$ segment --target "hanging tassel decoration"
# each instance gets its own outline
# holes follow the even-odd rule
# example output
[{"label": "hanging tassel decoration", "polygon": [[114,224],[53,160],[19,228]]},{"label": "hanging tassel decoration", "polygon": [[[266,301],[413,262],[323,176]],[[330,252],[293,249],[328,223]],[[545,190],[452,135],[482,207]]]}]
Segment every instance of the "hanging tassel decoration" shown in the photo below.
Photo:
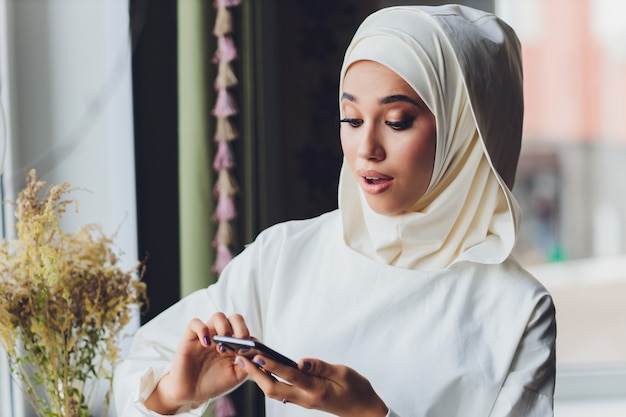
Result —
[{"label": "hanging tassel decoration", "polygon": [[[215,192],[221,196],[226,196],[231,197],[235,195],[238,190],[235,179],[231,176],[228,169],[220,169],[218,176],[218,180],[215,186]],[[232,200],[232,198],[229,199]]]},{"label": "hanging tassel decoration", "polygon": [[232,124],[227,118],[217,118],[217,125],[214,139],[218,142],[223,141],[231,141],[238,137],[238,133],[236,129]]},{"label": "hanging tassel decoration", "polygon": [[228,222],[220,222],[218,226],[218,228],[215,239],[216,242],[227,242],[232,240],[233,230],[232,225]]},{"label": "hanging tassel decoration", "polygon": [[220,243],[216,243],[216,252],[217,250],[216,260],[213,266],[213,271],[218,273],[222,271],[228,263],[233,257],[228,247]]},{"label": "hanging tassel decoration", "polygon": [[215,89],[217,90],[222,88],[226,89],[236,85],[238,81],[230,63],[228,62],[219,62],[219,68],[218,73],[215,82]]},{"label": "hanging tassel decoration", "polygon": [[234,60],[237,56],[237,51],[235,47],[233,39],[230,35],[218,35],[218,47],[213,57],[213,62],[217,64],[220,62],[230,62]]},{"label": "hanging tassel decoration", "polygon": [[241,0],[217,0],[214,2],[214,6],[216,9],[223,8],[231,8],[237,6],[241,4]]},{"label": "hanging tassel decoration", "polygon": [[226,7],[218,7],[217,12],[216,19],[213,31],[213,35],[217,36],[220,34],[230,33],[232,29],[232,19],[231,14]]},{"label": "hanging tassel decoration", "polygon": [[214,108],[212,111],[213,115],[219,118],[225,118],[230,117],[237,114],[238,110],[234,100],[230,93],[224,88],[218,89],[217,100]]},{"label": "hanging tassel decoration", "polygon": [[[233,256],[231,249],[234,235],[231,222],[236,218],[237,212],[234,197],[237,192],[237,185],[231,171],[235,164],[234,156],[230,148],[230,143],[239,136],[229,118],[237,114],[238,110],[235,100],[227,89],[237,85],[238,81],[231,65],[232,61],[237,58],[237,50],[231,35],[233,23],[230,8],[240,5],[241,0],[215,0],[213,6],[217,10],[213,33],[217,40],[217,48],[213,56],[213,63],[217,65],[217,74],[214,84],[217,96],[215,105],[211,112],[216,119],[216,130],[213,138],[217,146],[212,168],[219,174],[213,189],[217,199],[216,208],[212,218],[217,224],[217,231],[213,243],[216,249],[216,258],[212,268],[219,275]],[[214,417],[235,417],[237,413],[230,396],[226,395],[217,399],[214,409]]]},{"label": "hanging tassel decoration", "polygon": [[[225,221],[229,221],[234,219],[237,214],[233,198],[225,193],[224,193],[219,190],[217,206],[213,216],[214,221],[218,222]],[[232,242],[219,242],[222,243],[229,244]]]},{"label": "hanging tassel decoration", "polygon": [[218,148],[214,161],[213,166],[214,170],[220,172],[220,170],[233,168],[234,164],[234,158],[231,151],[227,141],[222,140],[218,141],[217,140]]}]

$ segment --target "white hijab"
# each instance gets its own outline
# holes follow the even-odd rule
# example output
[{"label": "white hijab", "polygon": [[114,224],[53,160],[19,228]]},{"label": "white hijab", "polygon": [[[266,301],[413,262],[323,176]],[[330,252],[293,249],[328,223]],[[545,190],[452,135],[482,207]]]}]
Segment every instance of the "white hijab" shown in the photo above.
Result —
[{"label": "white hijab", "polygon": [[500,263],[508,257],[515,243],[521,216],[520,208],[511,192],[520,148],[523,111],[521,58],[518,39],[511,28],[493,15],[463,6],[449,5],[436,7],[404,6],[386,8],[373,13],[361,24],[346,52],[340,78],[340,97],[343,92],[343,80],[349,66],[356,61],[369,60],[385,65],[404,79],[420,96],[435,116],[437,128],[437,140],[434,170],[426,194],[414,204],[409,213],[393,216],[380,215],[369,208],[362,191],[344,159],[339,182],[339,207],[342,217],[345,241],[353,249],[371,258],[405,269],[442,269],[464,260],[485,263]]}]

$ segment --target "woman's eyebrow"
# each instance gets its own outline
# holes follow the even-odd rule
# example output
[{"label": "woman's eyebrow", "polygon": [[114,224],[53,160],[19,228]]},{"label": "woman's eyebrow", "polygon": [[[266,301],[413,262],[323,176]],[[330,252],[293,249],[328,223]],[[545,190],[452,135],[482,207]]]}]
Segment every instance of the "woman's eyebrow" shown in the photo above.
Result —
[{"label": "woman's eyebrow", "polygon": [[344,99],[354,102],[357,102],[356,97],[348,93],[344,92],[341,98]]},{"label": "woman's eyebrow", "polygon": [[422,108],[423,104],[412,98],[405,95],[393,95],[382,98],[380,101],[381,104],[388,104],[398,102],[407,102],[414,105],[419,108]]},{"label": "woman's eyebrow", "polygon": [[[423,108],[424,104],[408,96],[400,94],[395,95],[391,95],[383,98],[379,100],[380,104],[388,104],[398,102],[406,102],[414,105],[419,108]],[[343,92],[341,98],[356,103],[357,101],[356,97],[349,93]]]}]

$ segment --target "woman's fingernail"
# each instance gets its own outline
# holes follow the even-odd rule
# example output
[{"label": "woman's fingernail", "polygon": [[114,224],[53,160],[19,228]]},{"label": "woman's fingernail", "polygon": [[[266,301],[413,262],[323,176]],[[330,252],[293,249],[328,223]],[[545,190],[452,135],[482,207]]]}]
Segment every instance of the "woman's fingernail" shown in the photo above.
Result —
[{"label": "woman's fingernail", "polygon": [[312,368],[311,367],[312,365],[310,361],[304,361],[303,364],[302,369],[303,371],[307,371]]},{"label": "woman's fingernail", "polygon": [[222,353],[225,353],[227,349],[223,346],[220,345],[219,347],[219,351]]},{"label": "woman's fingernail", "polygon": [[240,348],[239,347],[238,353],[242,353],[240,354],[246,353],[250,351],[250,348],[244,347]]},{"label": "woman's fingernail", "polygon": [[256,364],[260,366],[264,366],[266,364],[264,360],[260,358],[255,358],[254,357],[253,362]]},{"label": "woman's fingernail", "polygon": [[203,339],[206,346],[209,346],[210,344],[210,340],[208,336],[205,336]]},{"label": "woman's fingernail", "polygon": [[236,358],[234,362],[234,364],[238,365],[242,367],[245,367],[245,364],[240,358]]}]

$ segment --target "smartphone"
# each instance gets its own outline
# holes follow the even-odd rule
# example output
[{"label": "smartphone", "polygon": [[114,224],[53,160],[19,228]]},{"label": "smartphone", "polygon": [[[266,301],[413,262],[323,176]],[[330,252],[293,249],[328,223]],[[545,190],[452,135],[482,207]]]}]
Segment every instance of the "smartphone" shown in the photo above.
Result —
[{"label": "smartphone", "polygon": [[261,354],[278,362],[292,367],[297,368],[297,363],[294,361],[270,348],[262,343],[254,340],[237,338],[233,337],[216,335],[212,338],[217,344],[239,355],[247,357],[251,359],[258,353]]}]

